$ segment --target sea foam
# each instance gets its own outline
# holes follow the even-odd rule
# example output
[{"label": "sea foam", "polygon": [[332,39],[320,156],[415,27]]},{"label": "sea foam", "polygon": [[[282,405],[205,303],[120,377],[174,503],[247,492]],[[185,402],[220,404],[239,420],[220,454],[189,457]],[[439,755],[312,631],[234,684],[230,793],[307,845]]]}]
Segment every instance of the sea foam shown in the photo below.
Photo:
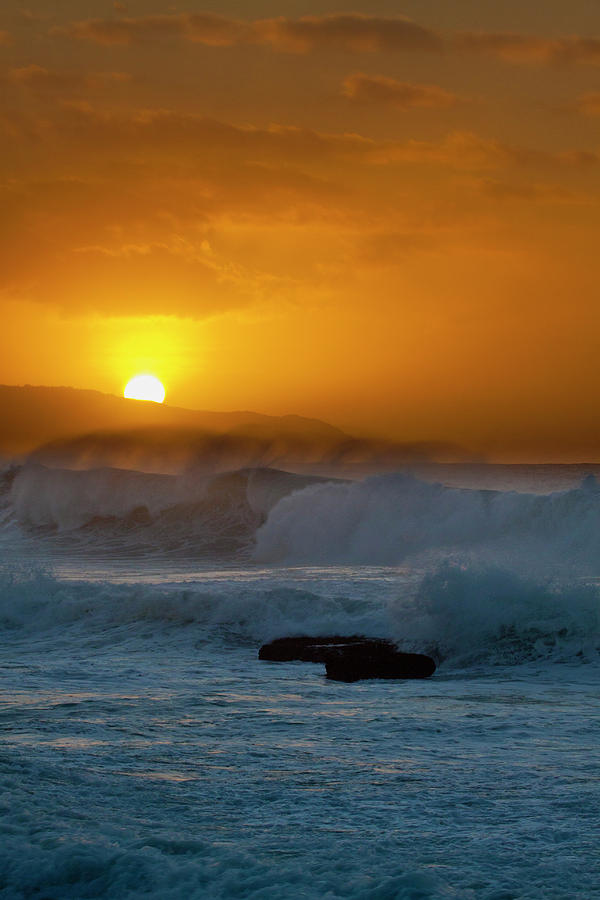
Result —
[{"label": "sea foam", "polygon": [[74,628],[78,641],[142,643],[151,636],[171,637],[176,644],[206,642],[224,647],[246,645],[256,648],[264,641],[287,635],[363,634],[392,639],[407,651],[428,652],[445,665],[516,664],[539,660],[598,662],[600,651],[600,595],[597,585],[526,578],[505,569],[443,564],[420,578],[408,578],[378,569],[361,579],[353,570],[341,570],[328,577],[316,572],[313,581],[295,570],[272,571],[257,579],[251,569],[234,573],[228,581],[207,583],[121,584],[60,579],[43,570],[6,568],[0,572],[0,629],[35,635],[56,631],[57,639],[64,640]]}]

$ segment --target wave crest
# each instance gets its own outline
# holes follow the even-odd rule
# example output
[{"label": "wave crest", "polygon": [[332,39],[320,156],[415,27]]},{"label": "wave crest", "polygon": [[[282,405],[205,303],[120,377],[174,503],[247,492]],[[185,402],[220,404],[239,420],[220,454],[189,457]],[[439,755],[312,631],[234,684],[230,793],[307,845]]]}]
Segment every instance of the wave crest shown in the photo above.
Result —
[{"label": "wave crest", "polygon": [[295,564],[346,564],[397,565],[410,556],[435,551],[488,553],[490,559],[521,559],[529,565],[536,559],[545,565],[558,562],[583,567],[595,567],[600,556],[600,492],[594,478],[586,479],[579,488],[545,495],[455,488],[420,481],[406,474],[372,477],[361,482],[316,485],[281,499],[257,534],[256,557],[261,562]]},{"label": "wave crest", "polygon": [[[446,563],[423,577],[415,594],[409,619],[412,635],[422,645],[428,645],[439,658],[451,660],[454,664],[471,665],[482,663],[510,664],[547,659],[597,659],[600,651],[600,598],[597,585],[525,578],[512,571],[496,567],[467,567]],[[404,612],[404,620],[397,625],[398,629],[407,622]]]}]

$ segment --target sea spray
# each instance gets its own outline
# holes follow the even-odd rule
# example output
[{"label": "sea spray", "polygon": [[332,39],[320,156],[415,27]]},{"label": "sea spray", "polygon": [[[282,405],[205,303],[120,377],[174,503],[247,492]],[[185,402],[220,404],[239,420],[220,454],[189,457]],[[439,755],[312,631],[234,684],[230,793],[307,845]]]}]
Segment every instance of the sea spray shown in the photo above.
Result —
[{"label": "sea spray", "polygon": [[546,494],[459,488],[422,481],[404,473],[374,477],[358,482],[327,480],[266,469],[242,470],[208,478],[190,473],[176,477],[110,469],[74,471],[25,466],[0,485],[0,539],[20,534],[33,537],[32,551],[80,552],[109,556],[129,555],[219,558],[240,554],[269,565],[394,565],[424,557],[428,566],[436,558],[450,557],[503,565],[524,572],[568,569],[574,577],[595,574],[600,552],[600,494],[595,479],[586,479],[579,488]]},{"label": "sea spray", "polygon": [[595,571],[600,554],[600,498],[595,479],[585,481],[580,488],[545,495],[451,488],[421,481],[403,473],[370,478],[360,482],[316,485],[290,495],[279,502],[257,534],[255,556],[261,562],[284,564],[396,565],[419,554],[435,552],[484,556],[488,562],[498,561],[529,570],[559,564],[586,572]]}]

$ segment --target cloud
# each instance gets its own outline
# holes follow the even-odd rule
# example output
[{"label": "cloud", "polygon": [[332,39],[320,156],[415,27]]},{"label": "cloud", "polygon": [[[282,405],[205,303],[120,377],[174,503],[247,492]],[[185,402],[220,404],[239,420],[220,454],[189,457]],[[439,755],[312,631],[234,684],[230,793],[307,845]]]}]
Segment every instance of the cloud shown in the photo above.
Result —
[{"label": "cloud", "polygon": [[[95,310],[117,315],[150,312],[180,314],[197,318],[261,302],[277,291],[289,297],[290,272],[281,269],[277,248],[281,233],[297,234],[305,224],[323,223],[325,230],[349,215],[347,190],[291,165],[290,142],[295,135],[246,132],[211,122],[170,120],[163,112],[158,121],[146,114],[134,123],[83,113],[74,125],[72,109],[64,109],[52,132],[31,133],[25,144],[22,131],[15,145],[19,155],[28,158],[29,178],[22,172],[0,187],[0,291],[4,297],[38,300],[72,312]],[[263,236],[259,256],[244,249],[249,240],[257,240],[258,228]],[[235,234],[232,247],[223,244],[222,232]],[[260,164],[246,161],[253,154],[271,159]],[[187,152],[179,144],[190,125],[194,134],[187,136]],[[38,160],[48,175],[35,177]],[[68,179],[57,173],[70,171]]]},{"label": "cloud", "polygon": [[480,33],[468,32],[455,35],[451,42],[454,48],[460,52],[485,54],[495,56],[507,62],[518,64],[520,63],[558,65],[570,65],[575,64],[600,66],[600,38],[584,38],[575,36],[555,39],[536,36],[523,35],[516,33]]},{"label": "cloud", "polygon": [[60,93],[71,90],[85,88],[98,88],[114,84],[121,84],[130,80],[131,76],[125,72],[99,72],[82,74],[77,72],[59,71],[36,65],[29,65],[7,70],[5,80],[11,84],[39,92],[53,92]]},{"label": "cloud", "polygon": [[12,42],[12,37],[10,33],[4,30],[0,30],[0,46],[9,46]]},{"label": "cloud", "polygon": [[22,138],[28,134],[32,140],[60,141],[75,158],[83,152],[85,159],[105,163],[111,156],[115,159],[139,159],[139,148],[143,145],[146,164],[174,166],[180,171],[214,173],[233,166],[297,168],[318,178],[336,176],[340,164],[372,166],[408,164],[431,165],[474,171],[512,166],[527,167],[544,166],[582,168],[598,165],[600,158],[597,152],[575,150],[556,152],[510,144],[469,131],[453,131],[436,140],[379,141],[354,133],[329,133],[307,128],[274,124],[265,127],[241,126],[198,115],[166,109],[154,109],[112,113],[83,101],[61,103],[54,118],[45,115],[39,120],[0,119],[8,135]]},{"label": "cloud", "polygon": [[119,305],[123,303],[137,312],[165,312],[165,304],[174,305],[177,309],[195,317],[202,317],[219,310],[246,305],[254,298],[255,284],[253,273],[208,253],[206,240],[186,240],[177,235],[163,235],[161,240],[135,244],[118,243],[71,247],[67,255],[69,262],[69,274],[61,273],[55,291],[54,301],[65,305],[80,304],[119,314]]},{"label": "cloud", "polygon": [[181,38],[211,46],[228,46],[244,42],[248,35],[248,25],[244,22],[209,13],[199,14],[155,15],[135,18],[93,19],[77,22],[67,26],[53,29],[53,33],[64,33],[74,38],[107,45],[120,44],[136,44],[161,40],[167,38]]},{"label": "cloud", "polygon": [[556,185],[539,183],[507,181],[499,181],[491,179],[484,179],[478,185],[482,195],[494,201],[523,201],[527,202],[538,201],[554,203],[573,203],[578,204],[581,196],[561,188]]},{"label": "cloud", "polygon": [[361,235],[354,250],[354,259],[365,265],[383,266],[390,267],[402,265],[408,257],[417,253],[430,252],[437,246],[436,240],[431,233],[398,231],[377,231]]},{"label": "cloud", "polygon": [[126,72],[110,72],[84,73],[69,71],[52,70],[35,64],[25,66],[9,69],[5,75],[0,77],[0,82],[4,82],[17,87],[23,88],[33,93],[45,96],[54,95],[60,99],[69,94],[99,90],[130,81],[132,77]]},{"label": "cloud", "polygon": [[175,216],[167,217],[160,201],[168,202],[170,184],[164,184],[154,197],[138,199],[136,188],[125,183],[96,183],[62,179],[52,183],[24,185],[20,190],[3,190],[0,218],[0,291],[4,296],[44,302],[72,312],[97,311],[113,315],[144,314],[181,314],[200,318],[224,310],[249,305],[260,293],[260,274],[218,253],[209,252],[205,235],[196,223],[177,222]]},{"label": "cloud", "polygon": [[344,80],[342,88],[343,94],[353,101],[364,103],[372,103],[392,106],[402,110],[413,108],[436,108],[441,109],[453,107],[459,102],[459,98],[454,94],[447,91],[438,86],[405,82],[400,82],[392,78],[381,76],[370,76],[362,73],[358,73],[349,76]]},{"label": "cloud", "polygon": [[138,155],[142,141],[147,155],[154,150],[161,155],[174,152],[180,167],[189,157],[199,162],[213,160],[216,165],[232,158],[243,159],[245,164],[261,164],[280,163],[288,165],[318,161],[363,160],[378,146],[374,141],[356,134],[335,134],[304,128],[274,124],[265,127],[239,126],[208,117],[166,109],[139,110],[128,113],[113,113],[95,107],[86,102],[65,102],[53,122],[44,119],[45,127],[70,144],[71,148],[80,148],[91,154],[97,151],[104,159],[111,148],[116,153],[131,151]]},{"label": "cloud", "polygon": [[409,140],[404,142],[390,142],[381,145],[373,151],[372,157],[374,162],[381,164],[398,163],[431,164],[460,169],[475,170],[503,167],[518,162],[518,157],[523,151],[518,151],[497,140],[483,137],[472,132],[455,131],[445,135],[442,139],[434,141]]},{"label": "cloud", "polygon": [[6,77],[8,81],[14,84],[30,87],[45,86],[49,85],[53,87],[60,86],[64,86],[65,78],[58,74],[38,65],[33,64],[27,66],[10,69]]},{"label": "cloud", "polygon": [[400,163],[435,164],[450,168],[474,171],[509,167],[535,168],[542,167],[584,168],[597,165],[600,161],[600,154],[588,151],[575,151],[554,152],[513,145],[491,138],[487,138],[472,132],[456,131],[448,134],[438,141],[424,141],[390,142],[378,145],[369,156],[372,161],[381,164]]},{"label": "cloud", "polygon": [[255,22],[252,28],[259,39],[280,49],[295,51],[306,51],[321,48],[360,52],[388,51],[397,52],[415,51],[438,52],[443,48],[441,38],[432,30],[419,25],[408,19],[398,17],[390,18],[356,14],[332,14],[321,16],[307,16],[296,20],[283,17]]},{"label": "cloud", "polygon": [[52,33],[106,45],[121,44],[139,44],[174,38],[216,47],[243,45],[266,45],[282,52],[305,52],[321,49],[359,53],[376,52],[449,52],[492,56],[513,64],[583,65],[600,66],[600,38],[587,38],[576,36],[553,38],[509,32],[466,32],[444,35],[404,17],[388,17],[354,13],[305,16],[295,19],[283,16],[269,19],[247,20],[231,18],[211,13],[181,13],[173,14],[89,19],[54,28]]},{"label": "cloud", "polygon": [[297,19],[282,17],[258,20],[239,20],[208,13],[194,14],[180,14],[147,16],[134,18],[92,19],[80,21],[52,30],[56,34],[65,34],[73,38],[107,45],[116,44],[136,44],[168,38],[178,38],[211,46],[230,46],[244,44],[264,44],[285,52],[304,52],[316,49],[337,49],[354,52],[393,51],[441,51],[441,39],[436,33],[405,18],[393,17],[388,18],[356,14],[334,14],[322,16],[308,16]]},{"label": "cloud", "polygon": [[[0,157],[11,176],[0,188],[0,285],[6,296],[38,299],[69,310],[162,311],[167,296],[170,310],[197,317],[262,302],[265,296],[300,297],[335,288],[335,266],[346,266],[350,252],[371,272],[379,259],[388,269],[429,250],[428,235],[444,229],[457,231],[468,220],[476,231],[501,212],[487,198],[552,200],[550,193],[532,192],[527,183],[559,180],[560,173],[598,165],[598,155],[584,151],[561,153],[524,148],[467,131],[451,133],[435,140],[373,140],[357,134],[331,133],[289,126],[242,126],[170,109],[116,110],[79,103],[21,104],[19,120],[5,114],[6,139],[0,141]],[[11,77],[24,85],[51,80],[48,70],[29,66],[13,71]],[[353,243],[356,234],[365,235],[360,252]],[[206,240],[214,250],[210,255],[202,249]]]},{"label": "cloud", "polygon": [[333,174],[339,164],[376,166],[404,164],[436,165],[463,170],[481,170],[511,166],[567,165],[580,167],[597,163],[597,155],[586,151],[555,153],[513,145],[466,131],[454,131],[435,141],[378,141],[353,133],[328,133],[306,128],[273,124],[264,128],[238,125],[196,115],[168,110],[144,110],[129,114],[112,114],[83,103],[63,104],[61,116],[54,126],[73,151],[85,150],[87,156],[97,150],[105,159],[108,147],[116,154],[137,153],[140,146],[144,146],[146,155],[155,153],[161,160],[174,153],[180,167],[187,160],[198,168],[209,166],[210,171],[241,163],[247,166],[297,166],[302,168],[318,166]]},{"label": "cloud", "polygon": [[589,92],[580,96],[573,105],[577,111],[586,116],[591,117],[600,116],[600,92]]}]

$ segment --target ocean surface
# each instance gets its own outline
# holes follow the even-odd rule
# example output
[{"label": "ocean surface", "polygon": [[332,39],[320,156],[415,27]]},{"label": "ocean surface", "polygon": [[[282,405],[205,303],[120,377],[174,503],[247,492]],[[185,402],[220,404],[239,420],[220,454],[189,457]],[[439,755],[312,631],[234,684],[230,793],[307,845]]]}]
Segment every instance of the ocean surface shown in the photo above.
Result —
[{"label": "ocean surface", "polygon": [[[600,579],[600,491],[592,467],[432,467],[357,481],[325,481],[266,470],[249,470],[210,477],[156,475],[118,470],[70,471],[29,465],[6,467],[0,482],[0,899],[158,898],[358,898],[362,900],[600,898]],[[321,664],[259,662],[259,645],[277,636],[334,633],[391,637],[403,649],[431,654],[439,666],[430,680],[339,683],[326,680]]]}]

